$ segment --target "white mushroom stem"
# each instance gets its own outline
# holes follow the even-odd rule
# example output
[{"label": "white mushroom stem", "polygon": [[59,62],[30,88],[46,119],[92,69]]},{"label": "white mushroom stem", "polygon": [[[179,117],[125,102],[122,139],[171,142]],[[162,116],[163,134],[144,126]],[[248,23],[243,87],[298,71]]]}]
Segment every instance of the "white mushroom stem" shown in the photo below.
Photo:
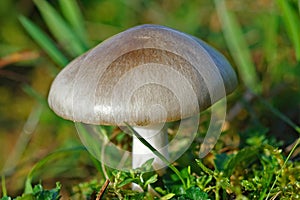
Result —
[{"label": "white mushroom stem", "polygon": [[[166,158],[169,159],[168,148],[167,149],[168,143],[168,135],[162,127],[161,125],[148,125],[150,126],[138,127],[133,127],[135,131],[137,131],[141,136],[142,137],[157,150]],[[140,167],[144,163],[149,160],[149,159],[154,158],[154,160],[152,164],[154,169],[158,171],[158,173],[163,173],[166,164],[159,158],[147,147],[142,143],[140,141],[137,137],[133,136],[132,157],[132,165],[133,169]]]}]

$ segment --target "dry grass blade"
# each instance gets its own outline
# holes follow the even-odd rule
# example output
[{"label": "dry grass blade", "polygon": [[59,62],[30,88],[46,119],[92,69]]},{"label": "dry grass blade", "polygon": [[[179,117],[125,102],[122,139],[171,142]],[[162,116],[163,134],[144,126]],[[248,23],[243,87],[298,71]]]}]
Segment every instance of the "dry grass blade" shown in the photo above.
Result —
[{"label": "dry grass blade", "polygon": [[28,61],[36,59],[40,56],[39,53],[31,51],[23,51],[21,52],[16,52],[7,56],[4,57],[0,59],[0,68],[2,68],[10,64],[16,63],[24,61]]},{"label": "dry grass blade", "polygon": [[100,200],[102,197],[110,182],[109,178],[108,180],[107,178],[105,182],[103,185],[97,195],[96,200]]}]

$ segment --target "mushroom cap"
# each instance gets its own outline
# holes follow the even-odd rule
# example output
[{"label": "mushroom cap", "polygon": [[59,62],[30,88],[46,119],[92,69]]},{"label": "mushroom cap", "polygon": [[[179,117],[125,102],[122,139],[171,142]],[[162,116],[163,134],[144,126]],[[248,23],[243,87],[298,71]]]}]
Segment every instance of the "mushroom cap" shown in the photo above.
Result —
[{"label": "mushroom cap", "polygon": [[126,122],[132,125],[145,125],[178,120],[195,115],[207,108],[217,101],[233,91],[237,85],[236,75],[226,58],[206,43],[192,36],[167,27],[156,25],[141,25],[127,30],[107,39],[95,47],[72,61],[59,73],[53,82],[49,93],[48,100],[50,106],[56,114],[66,119],[89,124],[116,125],[122,125]]}]

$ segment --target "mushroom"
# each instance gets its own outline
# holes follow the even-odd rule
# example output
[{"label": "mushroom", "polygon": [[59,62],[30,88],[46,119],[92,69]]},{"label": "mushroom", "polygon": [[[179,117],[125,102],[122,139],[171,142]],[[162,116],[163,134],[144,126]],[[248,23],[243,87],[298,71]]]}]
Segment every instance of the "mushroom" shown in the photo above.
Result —
[{"label": "mushroom", "polygon": [[[195,116],[234,90],[237,85],[236,74],[226,59],[213,48],[204,42],[192,36],[167,27],[156,25],[141,25],[129,29],[114,36],[104,41],[100,44],[74,60],[59,73],[53,82],[49,94],[48,101],[51,108],[56,114],[66,119],[87,124],[123,126],[128,123],[156,149],[168,159],[168,135],[163,127],[165,122],[176,121]],[[132,167],[137,168],[150,158],[154,158],[153,167],[158,170],[164,168],[165,164],[158,158],[133,135],[132,160]]]}]

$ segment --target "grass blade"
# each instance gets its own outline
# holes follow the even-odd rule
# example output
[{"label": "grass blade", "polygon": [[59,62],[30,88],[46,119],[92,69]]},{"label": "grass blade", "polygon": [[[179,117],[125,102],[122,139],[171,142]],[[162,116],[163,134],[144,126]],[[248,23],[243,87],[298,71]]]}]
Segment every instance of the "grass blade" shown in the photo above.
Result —
[{"label": "grass blade", "polygon": [[300,134],[300,126],[295,123],[291,120],[285,115],[279,111],[279,110],[274,107],[263,98],[261,96],[257,95],[257,97],[264,106],[269,109],[272,113],[283,121],[290,126],[299,134]]},{"label": "grass blade", "polygon": [[59,0],[61,11],[62,9],[62,13],[72,27],[75,31],[75,32],[78,36],[84,43],[85,44],[87,44],[87,35],[84,23],[83,17],[80,10],[78,5],[75,0]]},{"label": "grass blade", "polygon": [[140,141],[142,143],[148,148],[158,157],[176,174],[181,181],[183,185],[184,188],[187,189],[186,183],[185,182],[179,171],[178,172],[177,168],[172,165],[165,157],[150,144],[136,131],[131,127],[128,123],[124,122],[125,124],[129,129]]},{"label": "grass blade", "polygon": [[247,44],[243,36],[242,30],[237,21],[234,15],[227,10],[224,0],[215,0],[216,9],[223,28],[224,36],[232,56],[235,61],[237,65],[240,76],[243,81],[245,86],[254,92],[259,93],[261,89],[255,67],[251,59],[251,55]]},{"label": "grass blade", "polygon": [[20,16],[19,19],[21,23],[26,30],[30,35],[38,44],[38,45],[42,47],[42,48],[49,56],[53,61],[61,67],[65,66],[69,61],[68,60],[56,47],[54,44],[54,43],[43,31],[32,22],[30,20],[23,16]]},{"label": "grass blade", "polygon": [[[277,41],[278,20],[278,17],[273,12],[269,14],[266,14],[265,18],[263,18],[261,22],[262,22],[261,27],[262,25],[264,31],[263,49],[266,57],[267,63],[268,61],[268,66],[274,66],[275,62],[273,61],[276,59],[277,47],[278,43],[274,41]],[[271,68],[270,71],[272,71]]]},{"label": "grass blade", "polygon": [[20,160],[21,156],[24,152],[27,147],[29,142],[32,137],[33,133],[36,128],[38,124],[43,110],[43,105],[39,104],[33,108],[23,127],[21,132],[17,140],[16,141],[15,148],[9,153],[9,157],[8,158],[5,162],[2,170],[2,174],[11,174],[15,169],[19,160]]},{"label": "grass blade", "polygon": [[48,27],[51,32],[54,36],[59,42],[66,50],[69,54],[75,57],[81,54],[87,50],[87,48],[80,39],[63,19],[60,15],[47,1],[43,0],[34,0],[34,1],[42,15],[42,16]]},{"label": "grass blade", "polygon": [[47,107],[48,105],[46,98],[44,97],[32,87],[30,85],[26,84],[25,83],[22,87],[23,91],[26,93],[42,105]]},{"label": "grass blade", "polygon": [[277,0],[277,3],[282,13],[283,20],[287,30],[287,32],[293,44],[295,49],[296,57],[297,61],[300,61],[300,25],[299,21],[300,19],[299,15],[297,15],[296,11],[292,9],[291,4],[290,6],[289,1],[283,0]]},{"label": "grass blade", "polygon": [[53,159],[56,159],[62,156],[78,151],[84,151],[86,150],[84,147],[80,146],[76,147],[75,147],[64,149],[59,150],[50,154],[42,159],[34,165],[27,176],[25,183],[25,189],[24,193],[27,194],[31,193],[33,192],[32,183],[33,177],[35,172],[45,165],[47,162]]}]

